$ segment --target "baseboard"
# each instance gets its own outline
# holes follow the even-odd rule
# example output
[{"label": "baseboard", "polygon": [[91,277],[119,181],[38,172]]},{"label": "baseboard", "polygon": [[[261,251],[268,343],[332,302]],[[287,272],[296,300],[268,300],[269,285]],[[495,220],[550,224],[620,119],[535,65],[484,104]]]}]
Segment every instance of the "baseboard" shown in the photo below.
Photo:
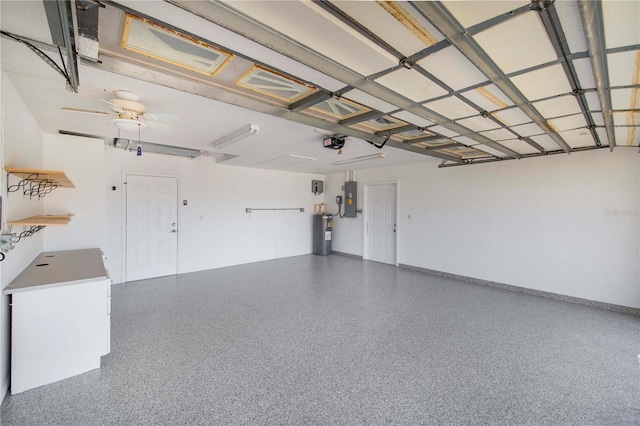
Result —
[{"label": "baseboard", "polygon": [[338,251],[332,250],[331,254],[347,257],[355,259],[363,260],[363,257],[359,255],[349,254],[351,253],[346,253]]},{"label": "baseboard", "polygon": [[521,293],[563,301],[622,313],[640,316],[640,309],[575,297],[549,292],[522,287],[481,279],[460,275],[403,264],[399,264],[398,267],[424,273],[457,280],[470,283],[483,285]]}]

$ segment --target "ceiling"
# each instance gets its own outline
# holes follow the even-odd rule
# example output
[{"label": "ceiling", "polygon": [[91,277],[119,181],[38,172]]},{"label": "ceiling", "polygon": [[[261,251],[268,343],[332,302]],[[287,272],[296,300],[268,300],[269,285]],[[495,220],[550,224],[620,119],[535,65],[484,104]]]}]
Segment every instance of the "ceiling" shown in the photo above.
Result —
[{"label": "ceiling", "polygon": [[[67,80],[24,45],[8,37],[2,37],[2,67],[45,133],[60,131],[102,137],[111,142],[116,137],[196,149],[224,164],[326,174],[345,170],[425,161],[445,167],[599,149],[624,149],[635,156],[640,140],[640,2],[514,1],[397,2],[223,1],[103,1],[98,10],[99,62],[78,58],[78,93],[68,90]],[[62,65],[42,2],[1,1],[2,31],[24,38]],[[103,100],[114,99],[116,89],[135,92],[148,111],[160,118],[138,132],[119,132],[105,115],[68,112],[67,108],[113,113]],[[219,149],[212,146],[213,141],[249,124],[258,124],[260,132]],[[347,136],[343,153],[322,147],[322,140],[330,134]],[[370,155],[375,158],[353,164],[339,164],[343,160]],[[92,9],[93,2],[76,0],[76,4]]]}]

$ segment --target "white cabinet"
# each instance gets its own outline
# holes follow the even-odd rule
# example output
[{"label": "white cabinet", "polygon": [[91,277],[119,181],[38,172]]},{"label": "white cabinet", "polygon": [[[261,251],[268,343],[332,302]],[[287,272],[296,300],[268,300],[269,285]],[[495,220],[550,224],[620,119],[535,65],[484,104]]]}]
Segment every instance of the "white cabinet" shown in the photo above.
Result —
[{"label": "white cabinet", "polygon": [[110,352],[110,283],[99,249],[41,253],[3,292],[12,296],[11,393],[15,394],[32,388],[67,378],[100,367],[100,357]]}]

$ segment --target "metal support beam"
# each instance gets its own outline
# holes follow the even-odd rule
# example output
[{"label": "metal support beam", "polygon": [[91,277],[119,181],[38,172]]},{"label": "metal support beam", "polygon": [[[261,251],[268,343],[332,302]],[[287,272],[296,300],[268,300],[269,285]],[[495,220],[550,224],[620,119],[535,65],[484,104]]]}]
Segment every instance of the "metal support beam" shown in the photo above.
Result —
[{"label": "metal support beam", "polygon": [[448,38],[455,47],[459,50],[522,110],[539,126],[567,153],[571,152],[571,147],[549,126],[544,118],[529,102],[525,97],[494,62],[465,30],[461,25],[448,11],[441,2],[412,2],[413,7],[417,10],[428,20],[444,35]]},{"label": "metal support beam", "polygon": [[435,150],[446,149],[454,147],[464,147],[468,146],[458,142],[452,142],[444,144],[429,147],[425,149],[432,151]]},{"label": "metal support beam", "polygon": [[66,0],[59,0],[51,1],[43,0],[45,10],[49,24],[50,30],[54,44],[65,49],[66,57],[66,64],[63,64],[67,75],[68,84],[73,91],[77,93],[79,81],[73,21],[72,5],[70,1]]},{"label": "metal support beam", "polygon": [[[431,143],[435,141],[440,141],[445,140],[449,141],[451,140],[447,137],[440,135],[435,135],[431,136],[426,136],[409,140],[402,141],[405,143],[414,145],[417,144],[424,142]],[[430,148],[425,148],[428,149]]]},{"label": "metal support beam", "polygon": [[[319,6],[375,44],[400,60],[400,67],[412,68],[416,71],[435,83],[449,94],[455,96],[461,101],[466,103],[482,114],[482,109],[463,96],[454,93],[454,90],[432,74],[423,68],[415,64],[417,54],[405,59],[401,53],[358,22],[328,1],[318,0],[312,0]],[[483,143],[499,151],[504,152],[509,149],[491,140],[486,140]],[[440,42],[422,51],[432,53],[449,45],[449,42],[445,43]],[[386,70],[369,78],[374,80],[396,69],[394,67],[390,70]],[[377,134],[390,134],[397,133],[392,131],[377,132]],[[511,151],[511,155],[517,157],[518,155],[515,151]],[[503,124],[495,120],[500,126],[504,127]],[[538,8],[536,4],[530,8]]]},{"label": "metal support beam", "polygon": [[301,99],[294,103],[289,106],[289,110],[296,112],[303,110],[312,106],[320,103],[332,97],[332,93],[322,89],[314,93]]},{"label": "metal support beam", "polygon": [[338,122],[341,125],[346,126],[364,121],[367,121],[371,119],[376,119],[386,114],[377,110],[373,110],[368,112],[344,119]]},{"label": "metal support beam", "polygon": [[532,2],[511,11],[502,14],[470,27],[466,29],[467,33],[472,36],[480,32],[492,27],[521,14],[533,10],[540,10],[539,2]]},{"label": "metal support beam", "polygon": [[[122,75],[204,97],[295,122],[318,128],[337,134],[345,135],[377,143],[383,143],[386,139],[378,136],[324,120],[299,113],[293,112],[285,107],[271,104],[237,93],[221,90],[216,86],[193,80],[188,80],[159,69],[154,69],[151,73],[149,68],[104,54],[100,56],[100,62],[82,61],[83,65]],[[454,156],[436,152],[430,152],[422,148],[409,145],[399,142],[389,140],[386,145],[392,147],[416,153],[430,156],[454,162],[463,163],[461,159]]]},{"label": "metal support beam", "polygon": [[376,135],[386,137],[387,135],[391,135],[417,129],[420,129],[420,127],[413,125],[407,125],[403,126],[392,129],[376,132]]},{"label": "metal support beam", "polygon": [[415,64],[418,61],[430,55],[447,47],[451,45],[450,41],[443,39],[437,43],[422,50],[406,58],[404,58],[404,62],[411,65]]},{"label": "metal support beam", "polygon": [[319,0],[311,0],[317,5],[344,23],[358,32],[366,38],[374,43],[389,53],[395,56],[399,60],[405,56],[382,39],[345,13],[329,1]]},{"label": "metal support beam", "polygon": [[249,39],[323,73],[346,84],[385,101],[401,109],[406,110],[442,126],[459,134],[465,135],[479,143],[494,147],[507,155],[519,158],[521,154],[500,145],[482,135],[478,134],[463,126],[373,81],[344,66],[288,37],[235,10],[230,5],[216,1],[200,2],[185,0],[166,0],[170,3],[206,20],[237,33]]},{"label": "metal support beam", "polygon": [[0,31],[1,35],[6,38],[12,40],[22,43],[30,49],[48,65],[68,81],[69,81],[67,73],[51,58],[40,49],[45,49],[60,53],[59,47],[40,42],[24,37],[4,31]]},{"label": "metal support beam", "polygon": [[[471,159],[462,164],[459,163],[455,164],[441,164],[437,167],[442,168],[469,165],[489,163],[500,161],[506,161],[512,158],[497,157],[489,159]],[[523,154],[522,157],[524,159],[540,157],[551,155],[561,154],[565,154],[565,151],[561,150],[557,150],[553,151],[548,151],[543,153]],[[578,152],[589,151],[606,148],[606,146],[599,147],[595,146],[591,146],[576,148],[573,149],[573,152]]]},{"label": "metal support beam", "polygon": [[609,147],[612,152],[616,144],[613,128],[613,119],[611,111],[611,99],[609,87],[608,67],[606,53],[605,53],[604,30],[601,2],[591,1],[579,1],[578,4],[583,25],[586,34],[587,42],[589,48],[592,68],[594,74],[598,96],[601,105],[604,118],[606,134],[609,140]]},{"label": "metal support beam", "polygon": [[555,8],[555,4],[551,3],[546,7],[540,10],[540,14],[543,25],[559,59],[565,59],[560,62],[581,110],[596,145],[600,147],[601,143],[599,137],[595,129],[595,125],[587,104],[585,96],[576,71],[572,61],[568,59],[570,51],[563,28]]},{"label": "metal support beam", "polygon": [[529,137],[520,137],[520,141],[521,140],[528,144],[542,153],[546,152],[546,150],[540,145],[534,141]]}]

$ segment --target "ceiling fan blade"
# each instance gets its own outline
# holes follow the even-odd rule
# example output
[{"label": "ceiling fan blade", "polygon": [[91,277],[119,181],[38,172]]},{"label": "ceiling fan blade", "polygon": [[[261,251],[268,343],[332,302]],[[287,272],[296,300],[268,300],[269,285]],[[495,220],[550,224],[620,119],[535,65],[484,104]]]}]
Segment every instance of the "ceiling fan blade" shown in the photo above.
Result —
[{"label": "ceiling fan blade", "polygon": [[125,112],[120,106],[114,103],[103,99],[98,99],[101,101],[109,105],[114,111],[115,112],[121,113]]},{"label": "ceiling fan blade", "polygon": [[67,112],[84,113],[89,114],[104,115],[109,116],[114,115],[109,113],[101,111],[90,110],[75,108],[67,107],[63,107],[62,110]]},{"label": "ceiling fan blade", "polygon": [[180,121],[177,115],[170,113],[153,113],[147,112],[142,115],[142,118],[149,121],[154,122],[172,123],[176,123]]}]

